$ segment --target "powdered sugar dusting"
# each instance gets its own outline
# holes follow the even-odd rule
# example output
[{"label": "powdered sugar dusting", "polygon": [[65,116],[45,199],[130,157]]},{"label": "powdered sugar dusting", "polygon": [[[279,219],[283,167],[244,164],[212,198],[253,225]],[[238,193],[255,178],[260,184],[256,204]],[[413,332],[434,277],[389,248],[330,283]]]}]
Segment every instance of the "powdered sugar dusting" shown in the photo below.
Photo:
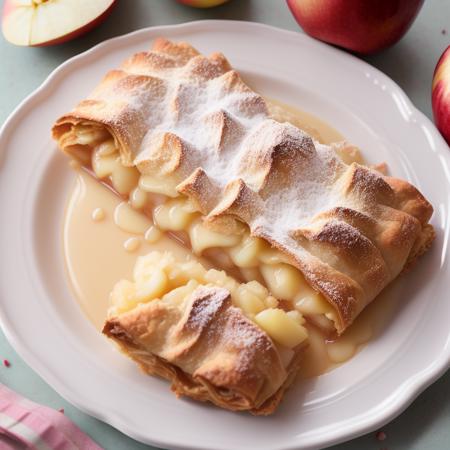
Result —
[{"label": "powdered sugar dusting", "polygon": [[203,329],[212,321],[214,317],[219,311],[230,296],[229,292],[225,289],[221,288],[212,288],[204,286],[199,286],[191,295],[193,300],[185,326],[189,328],[198,329]]},{"label": "powdered sugar dusting", "polygon": [[[165,62],[163,67],[159,61],[162,53],[148,52],[144,63],[137,54],[135,63],[126,62],[122,71],[113,71],[111,76],[118,79],[110,88],[99,92],[100,98],[118,105],[127,101],[130,118],[135,113],[143,114],[145,131],[138,148],[133,149],[136,164],[156,158],[151,155],[163,135],[168,132],[178,137],[187,150],[189,163],[186,173],[180,174],[182,179],[188,176],[199,165],[213,184],[222,190],[232,181],[240,178],[253,190],[259,194],[264,203],[263,214],[256,217],[252,226],[262,228],[276,240],[285,244],[296,245],[287,232],[301,226],[314,214],[336,204],[337,196],[333,194],[333,184],[337,169],[345,167],[330,147],[315,142],[305,133],[293,125],[272,120],[263,98],[251,90],[243,83],[238,74],[220,60],[199,55],[180,63],[174,55],[164,55]],[[124,87],[132,84],[131,90]]]},{"label": "powdered sugar dusting", "polygon": [[[344,167],[330,147],[312,141],[310,137],[299,129],[287,123],[282,124],[271,119],[266,105],[262,97],[247,88],[234,71],[228,71],[209,79],[205,77],[199,79],[191,74],[195,65],[188,65],[151,74],[160,77],[165,83],[165,95],[159,106],[159,117],[152,108],[149,112],[148,129],[137,152],[136,164],[149,159],[157,137],[164,133],[171,133],[179,137],[189,151],[190,172],[198,163],[211,181],[222,190],[231,181],[240,178],[251,188],[256,191],[260,190],[261,178],[265,176],[263,165],[267,165],[267,172],[274,171],[270,165],[272,160],[279,156],[289,168],[288,184],[275,190],[268,196],[260,192],[265,199],[264,215],[258,217],[253,226],[262,227],[277,240],[289,241],[287,232],[301,225],[316,212],[336,204],[332,186],[337,167]],[[218,148],[218,142],[225,142],[224,148]]]},{"label": "powdered sugar dusting", "polygon": [[227,289],[220,287],[208,285],[201,285],[191,295],[191,305],[185,325],[189,329],[196,329],[201,330],[205,328],[214,321],[214,317],[221,311],[221,317],[228,317],[228,326],[223,326],[221,339],[226,343],[242,348],[249,346],[254,346],[263,335],[256,325],[249,321],[238,308],[231,306],[231,300],[230,293]]},{"label": "powdered sugar dusting", "polygon": [[296,182],[280,189],[275,190],[266,198],[264,210],[265,214],[258,217],[253,225],[255,227],[261,227],[265,230],[276,240],[292,246],[294,242],[289,236],[288,232],[302,227],[310,223],[312,217],[323,211],[328,210],[342,203],[342,198],[334,183],[336,173],[343,169],[343,164],[337,160],[329,147],[316,143],[315,148],[315,155],[307,159],[295,159],[291,161],[291,171],[296,178]]},{"label": "powdered sugar dusting", "polygon": [[[227,368],[234,373],[247,376],[255,376],[259,373],[270,375],[272,370],[284,372],[279,366],[281,363],[275,346],[268,336],[254,323],[247,318],[239,308],[232,306],[230,292],[225,288],[212,285],[201,285],[191,294],[186,303],[187,308],[182,328],[182,332],[194,333],[203,336],[202,342],[208,342],[208,347],[202,349],[202,353],[205,364],[216,359],[220,355],[220,361],[228,360],[232,361],[232,366]],[[183,369],[192,373],[196,370],[202,370],[197,367],[198,361],[194,355],[196,349],[192,348],[193,354],[189,357],[187,353],[183,353]],[[174,336],[177,341],[181,335],[177,332]],[[181,337],[184,343],[187,338]]]},{"label": "powdered sugar dusting", "polygon": [[[165,111],[158,119],[159,123],[155,124],[153,113],[148,117],[148,124],[153,123],[146,134],[137,153],[136,164],[149,156],[155,136],[164,133],[171,133],[179,137],[190,150],[190,157],[194,159],[199,155],[201,160],[201,166],[212,180],[223,188],[236,173],[243,148],[241,144],[244,137],[252,133],[253,129],[263,120],[267,119],[265,104],[260,97],[253,93],[222,92],[227,78],[227,74],[210,81],[201,81],[189,84],[179,80],[184,80],[182,69],[177,69],[181,74],[172,71],[173,79],[167,80],[167,88],[165,100],[158,106]],[[231,133],[237,129],[241,135],[233,147],[219,151],[216,144],[220,140],[222,133]],[[227,120],[235,124],[223,131],[217,121],[212,123],[209,119],[214,115],[219,119],[219,115],[226,115]],[[226,136],[229,142],[233,140],[233,136]]]}]

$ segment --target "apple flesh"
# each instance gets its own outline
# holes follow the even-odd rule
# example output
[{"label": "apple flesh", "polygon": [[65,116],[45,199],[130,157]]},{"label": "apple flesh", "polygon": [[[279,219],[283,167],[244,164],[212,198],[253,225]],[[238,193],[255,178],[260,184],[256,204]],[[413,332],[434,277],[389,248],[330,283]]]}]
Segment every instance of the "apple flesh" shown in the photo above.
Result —
[{"label": "apple flesh", "polygon": [[449,45],[440,58],[434,72],[432,87],[432,106],[435,123],[441,133],[448,144],[450,145],[450,47]]},{"label": "apple flesh", "polygon": [[177,0],[181,3],[186,5],[195,7],[200,8],[208,8],[220,5],[228,1],[229,0]]},{"label": "apple flesh", "polygon": [[41,46],[57,44],[70,40],[87,32],[102,22],[111,12],[116,0],[5,0],[2,21],[2,29],[5,39],[16,45],[25,46]]},{"label": "apple flesh", "polygon": [[296,20],[306,33],[320,40],[363,54],[370,54],[388,47],[394,44],[407,32],[417,15],[425,0],[287,0],[288,5]]}]

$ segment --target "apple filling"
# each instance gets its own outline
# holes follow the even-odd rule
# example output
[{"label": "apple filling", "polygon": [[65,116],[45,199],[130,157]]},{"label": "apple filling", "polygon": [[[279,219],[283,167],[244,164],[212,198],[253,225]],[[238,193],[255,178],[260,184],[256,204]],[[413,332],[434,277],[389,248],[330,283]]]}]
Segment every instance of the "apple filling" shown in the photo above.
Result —
[{"label": "apple filling", "polygon": [[[69,151],[75,156],[100,179],[111,187],[126,200],[125,207],[152,217],[155,225],[149,230],[140,229],[138,219],[128,229],[132,232],[148,235],[150,239],[156,239],[161,232],[168,232],[192,250],[194,254],[204,257],[217,267],[226,271],[240,281],[255,281],[266,286],[273,295],[287,303],[288,308],[301,314],[310,322],[328,333],[334,332],[337,318],[335,310],[320,293],[311,288],[299,270],[290,264],[286,256],[263,239],[251,235],[247,226],[242,223],[233,234],[220,233],[206,226],[201,214],[189,199],[176,190],[177,183],[169,177],[163,179],[141,174],[136,167],[125,167],[122,163],[117,147],[108,133],[101,129],[84,125],[77,125],[71,134],[76,139]],[[346,153],[346,158],[359,157],[359,153],[352,147],[350,152]],[[120,210],[116,215],[116,224],[120,225]],[[86,157],[87,153],[91,155],[89,163]]]},{"label": "apple filling", "polygon": [[177,261],[171,253],[152,252],[138,258],[134,269],[132,281],[126,280],[119,281],[112,290],[110,300],[109,318],[116,317],[137,307],[141,304],[153,301],[167,302],[175,305],[182,302],[200,286],[213,286],[225,288],[230,292],[233,305],[241,309],[245,315],[267,333],[276,344],[291,349],[302,343],[307,337],[307,332],[304,326],[304,319],[300,313],[294,310],[288,311],[280,307],[280,302],[262,285],[256,281],[241,284],[224,272],[214,269],[206,270],[200,263],[193,260]]}]

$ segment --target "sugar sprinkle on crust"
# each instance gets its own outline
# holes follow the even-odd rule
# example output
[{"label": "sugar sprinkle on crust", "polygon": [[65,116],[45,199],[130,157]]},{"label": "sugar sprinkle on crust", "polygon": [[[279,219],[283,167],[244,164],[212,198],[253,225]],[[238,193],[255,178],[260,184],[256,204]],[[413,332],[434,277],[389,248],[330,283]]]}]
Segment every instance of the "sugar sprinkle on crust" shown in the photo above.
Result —
[{"label": "sugar sprinkle on crust", "polygon": [[270,338],[238,309],[232,305],[229,290],[213,286],[200,286],[181,303],[173,303],[156,300],[139,306],[131,311],[109,319],[106,323],[103,332],[118,343],[122,349],[140,364],[143,369],[172,381],[172,389],[179,395],[187,395],[202,401],[208,400],[222,407],[233,410],[249,410],[255,414],[269,414],[273,412],[282,398],[282,394],[292,381],[293,374],[297,373],[302,347],[294,349],[295,355],[286,369],[280,358],[276,347]]}]

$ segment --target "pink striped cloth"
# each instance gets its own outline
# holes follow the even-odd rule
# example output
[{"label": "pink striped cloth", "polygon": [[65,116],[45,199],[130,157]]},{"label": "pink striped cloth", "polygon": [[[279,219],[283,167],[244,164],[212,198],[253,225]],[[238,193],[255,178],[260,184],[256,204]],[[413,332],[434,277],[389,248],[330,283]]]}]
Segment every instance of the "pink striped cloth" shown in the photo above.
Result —
[{"label": "pink striped cloth", "polygon": [[19,449],[40,450],[103,450],[95,443],[61,412],[52,409],[32,402],[0,384],[0,450],[15,450]]}]

